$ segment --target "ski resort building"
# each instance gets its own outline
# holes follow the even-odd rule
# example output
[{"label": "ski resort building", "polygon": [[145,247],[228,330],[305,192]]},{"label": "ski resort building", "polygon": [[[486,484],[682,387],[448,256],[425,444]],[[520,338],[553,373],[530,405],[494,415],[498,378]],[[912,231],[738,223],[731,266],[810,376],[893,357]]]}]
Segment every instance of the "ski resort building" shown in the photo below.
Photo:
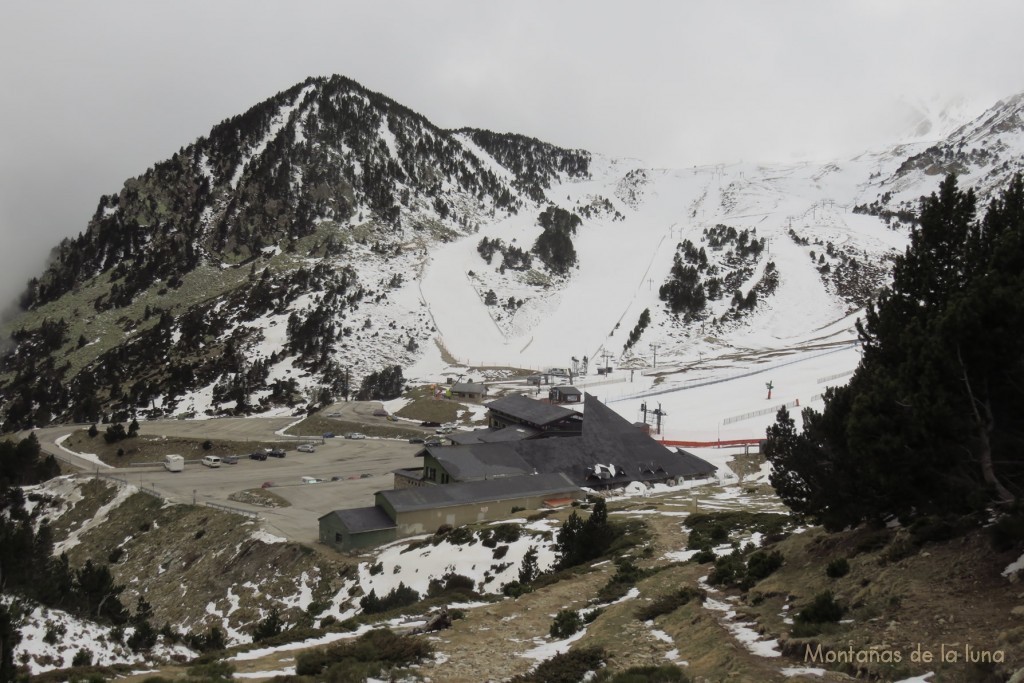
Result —
[{"label": "ski resort building", "polygon": [[496,430],[511,426],[517,426],[535,430],[540,434],[548,435],[578,433],[582,430],[583,416],[576,412],[566,408],[551,405],[520,395],[510,395],[498,399],[487,404],[488,414],[488,428]]},{"label": "ski resort building", "polygon": [[449,389],[449,398],[466,398],[478,400],[485,398],[488,392],[488,388],[485,384],[469,382],[464,383],[456,382]]},{"label": "ski resort building", "polygon": [[579,403],[582,399],[582,393],[580,389],[572,386],[558,386],[550,389],[548,393],[549,401],[553,403]]},{"label": "ski resort building", "polygon": [[[506,397],[487,405],[499,404],[499,419],[490,420],[494,428],[471,433],[477,439],[461,445],[425,447],[419,455],[423,458],[423,468],[396,471],[394,490],[377,492],[374,507],[334,511],[320,518],[320,540],[341,550],[367,547],[411,535],[433,532],[444,523],[453,526],[507,517],[514,508],[530,510],[562,504],[583,497],[585,489],[621,488],[633,482],[676,484],[679,480],[704,479],[714,477],[717,467],[688,452],[666,448],[592,396],[585,395],[583,416],[567,409],[547,405],[522,397]],[[542,424],[578,424],[580,430],[539,438]],[[506,421],[512,413],[529,424]]]},{"label": "ski resort building", "polygon": [[442,525],[459,526],[507,516],[515,509],[533,510],[564,504],[583,497],[583,491],[562,474],[497,478],[447,486],[433,486],[381,491],[375,494],[375,506],[334,511],[319,518],[319,541],[341,550],[351,550],[383,544],[404,537],[434,532]]}]

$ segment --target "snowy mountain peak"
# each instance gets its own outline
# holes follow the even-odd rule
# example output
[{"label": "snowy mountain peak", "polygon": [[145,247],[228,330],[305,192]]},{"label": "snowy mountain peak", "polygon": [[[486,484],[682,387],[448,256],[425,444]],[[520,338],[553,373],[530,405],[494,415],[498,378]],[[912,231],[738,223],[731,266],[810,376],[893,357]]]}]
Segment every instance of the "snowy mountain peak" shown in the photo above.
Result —
[{"label": "snowy mountain peak", "polygon": [[[646,168],[634,160],[611,159],[517,135],[468,128],[447,132],[409,109],[344,77],[310,78],[213,127],[209,133],[103,198],[82,234],[59,245],[47,271],[32,282],[22,302],[27,313],[7,327],[18,347],[0,366],[0,393],[9,430],[59,419],[96,420],[100,413],[197,416],[297,409],[354,391],[362,377],[397,363],[409,376],[432,381],[451,363],[476,367],[483,378],[504,368],[568,367],[572,358],[615,363],[650,356],[681,366],[704,357],[756,357],[796,346],[851,342],[854,315],[888,279],[888,260],[904,246],[916,199],[934,188],[942,174],[955,170],[984,196],[1022,165],[1021,95],[1007,99],[937,144],[908,143],[883,153],[820,164],[713,165],[679,170]],[[953,124],[957,102],[918,107],[932,132]]]}]

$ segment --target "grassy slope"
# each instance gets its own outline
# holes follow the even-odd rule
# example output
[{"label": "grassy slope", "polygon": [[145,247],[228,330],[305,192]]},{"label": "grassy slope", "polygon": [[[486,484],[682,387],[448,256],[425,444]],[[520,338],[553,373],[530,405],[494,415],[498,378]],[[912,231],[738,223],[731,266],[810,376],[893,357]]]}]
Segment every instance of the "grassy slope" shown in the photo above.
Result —
[{"label": "grassy slope", "polygon": [[[807,643],[837,650],[895,649],[904,653],[901,664],[822,665],[835,671],[809,680],[850,680],[846,674],[893,680],[938,669],[942,681],[984,681],[991,671],[967,664],[911,663],[908,655],[916,644],[936,653],[941,645],[1003,651],[1008,661],[998,672],[1024,666],[1024,622],[1011,610],[1022,602],[1020,590],[999,574],[1020,551],[992,552],[983,531],[941,542],[914,547],[905,532],[856,530],[830,535],[815,527],[782,539],[771,547],[784,555],[784,566],[743,594],[734,589],[716,593],[767,638],[778,638],[783,658],[754,656],[725,629],[720,614],[692,602],[645,624],[636,617],[637,608],[685,586],[694,586],[711,571],[711,564],[672,563],[664,554],[685,547],[687,536],[680,513],[691,509],[692,493],[675,493],[611,504],[612,520],[634,515],[646,525],[648,538],[629,552],[640,566],[655,573],[637,582],[640,597],[607,606],[575,646],[599,645],[609,651],[611,669],[664,663],[673,649],[693,679],[780,681],[782,667],[803,666]],[[347,562],[340,556],[290,544],[269,545],[252,540],[242,518],[203,508],[161,505],[157,500],[138,493],[113,512],[106,523],[83,535],[83,544],[71,550],[73,562],[106,557],[120,546],[125,552],[114,567],[120,580],[130,583],[125,602],[134,604],[134,592],[144,587],[160,618],[191,629],[219,620],[206,614],[206,603],[225,609],[229,590],[241,597],[241,608],[229,618],[240,627],[257,619],[262,598],[295,595],[300,574],[316,575],[319,596],[338,590]],[[615,572],[613,564],[604,561],[522,596],[471,610],[449,630],[429,637],[445,658],[424,665],[423,674],[441,681],[476,681],[525,671],[532,662],[519,656],[535,638],[545,638],[554,614],[563,607],[584,608]],[[791,625],[785,622],[823,590],[832,590],[852,621],[831,626],[809,640],[790,638]],[[715,496],[718,488],[701,490],[700,511],[725,505],[734,510],[779,511],[778,502],[764,485],[746,485],[743,500]],[[114,495],[108,483],[92,482],[85,498],[58,525],[58,538]],[[829,560],[845,556],[852,567],[848,576],[832,580],[824,574]],[[248,670],[272,670],[281,657],[277,655],[247,666]],[[261,597],[242,585],[250,581],[261,584]],[[302,619],[297,609],[288,615],[293,622]],[[672,642],[664,642],[653,629],[668,635]]]}]

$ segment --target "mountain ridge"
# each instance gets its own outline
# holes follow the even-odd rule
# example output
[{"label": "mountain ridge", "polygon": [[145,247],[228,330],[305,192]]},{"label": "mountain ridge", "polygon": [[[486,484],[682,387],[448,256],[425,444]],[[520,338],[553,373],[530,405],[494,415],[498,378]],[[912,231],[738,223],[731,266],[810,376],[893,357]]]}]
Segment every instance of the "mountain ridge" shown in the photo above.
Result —
[{"label": "mountain ridge", "polygon": [[[413,369],[416,376],[437,376],[444,366],[430,349],[437,340],[465,364],[486,362],[535,367],[551,358],[609,353],[625,362],[638,351],[615,337],[615,328],[630,329],[646,308],[653,314],[644,338],[678,360],[746,343],[757,324],[775,329],[787,323],[771,310],[794,292],[824,289],[808,330],[848,316],[887,280],[887,260],[903,246],[916,201],[944,171],[958,171],[985,197],[1022,164],[1021,95],[1004,100],[939,144],[913,143],[839,163],[739,165],[657,170],[520,136],[467,128],[445,131],[408,108],[341,76],[310,78],[212,127],[211,132],[101,199],[85,231],[58,244],[48,271],[31,282],[21,301],[26,313],[5,328],[18,344],[0,368],[6,430],[58,420],[93,421],[136,414],[196,416],[311,407],[353,390],[349,383],[389,363]],[[546,209],[577,217],[577,227],[550,234],[568,265],[555,268],[535,248]],[[704,304],[680,318],[678,304],[653,295],[675,279],[671,292],[689,292]],[[579,327],[582,344],[562,351],[557,320]],[[581,320],[572,312],[591,307],[593,299],[610,302],[600,313]],[[490,265],[475,235],[501,252],[501,263]],[[797,344],[794,334],[779,334],[754,346]],[[735,236],[712,247],[720,225]],[[739,252],[763,241],[755,257]],[[479,339],[464,340],[467,323]]]}]

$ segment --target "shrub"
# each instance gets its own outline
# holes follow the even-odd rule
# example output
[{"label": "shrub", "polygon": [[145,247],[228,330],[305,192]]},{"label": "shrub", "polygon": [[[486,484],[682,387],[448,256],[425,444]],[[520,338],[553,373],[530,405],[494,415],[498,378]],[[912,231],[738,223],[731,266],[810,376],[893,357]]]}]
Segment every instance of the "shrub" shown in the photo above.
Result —
[{"label": "shrub", "polygon": [[778,551],[767,552],[761,551],[756,551],[748,558],[745,584],[749,584],[748,587],[765,578],[782,566],[783,562],[783,555]]},{"label": "shrub", "polygon": [[282,632],[284,624],[278,609],[274,606],[264,619],[257,623],[253,631],[253,639],[257,642],[266,640],[279,634]]},{"label": "shrub", "polygon": [[429,582],[427,594],[430,597],[436,597],[444,594],[461,592],[468,593],[474,593],[475,585],[473,579],[465,576],[454,573],[448,573],[441,577],[433,579]]},{"label": "shrub", "polygon": [[702,603],[707,593],[701,589],[687,586],[658,598],[636,611],[636,617],[642,621],[648,621],[669,613],[673,612],[680,607],[687,604],[692,600],[697,599]]},{"label": "shrub", "polygon": [[205,662],[189,667],[188,680],[197,680],[206,682],[229,681],[234,679],[235,667],[228,662],[222,661],[216,661],[212,662]]},{"label": "shrub", "polygon": [[128,435],[123,424],[118,422],[107,428],[103,438],[109,445],[127,438]]},{"label": "shrub", "polygon": [[465,545],[473,543],[475,539],[473,531],[466,526],[462,526],[454,528],[449,527],[444,531],[444,525],[438,529],[434,537],[435,544],[439,543],[444,540],[454,545]]},{"label": "shrub", "polygon": [[672,664],[665,664],[658,666],[639,666],[630,668],[614,674],[606,671],[601,672],[594,680],[598,683],[688,683],[690,679],[685,675],[680,667]]},{"label": "shrub", "polygon": [[702,549],[691,559],[699,564],[707,564],[715,561],[717,557],[713,551],[709,549]]},{"label": "shrub", "polygon": [[1020,546],[1024,541],[1024,512],[1018,511],[1016,513],[1003,516],[989,528],[990,539],[993,548],[1001,553]]},{"label": "shrub", "polygon": [[732,586],[740,583],[745,576],[746,570],[746,565],[739,551],[735,551],[727,555],[723,556],[716,559],[714,568],[707,580],[710,585],[719,586]]},{"label": "shrub", "polygon": [[219,627],[212,625],[206,634],[189,634],[185,639],[186,643],[193,649],[202,652],[209,652],[220,651],[226,649],[226,642],[223,633]]},{"label": "shrub", "polygon": [[510,683],[577,683],[583,680],[586,675],[601,668],[607,656],[606,652],[600,647],[585,647],[559,654],[543,662],[532,672],[511,678]]},{"label": "shrub", "polygon": [[638,567],[629,557],[616,560],[616,573],[611,577],[606,585],[599,590],[597,598],[603,602],[610,602],[623,597],[636,582],[646,577],[648,572]]},{"label": "shrub", "polygon": [[524,585],[517,581],[512,581],[502,587],[502,593],[509,597],[516,598],[530,591],[529,587]]},{"label": "shrub", "polygon": [[578,612],[574,610],[562,609],[557,614],[550,628],[549,632],[552,638],[563,639],[568,638],[583,628],[583,622]]},{"label": "shrub", "polygon": [[383,598],[378,598],[373,590],[359,601],[365,614],[379,613],[407,606],[416,603],[421,599],[418,592],[400,582],[398,586],[393,589]]},{"label": "shrub", "polygon": [[826,575],[830,578],[839,578],[847,575],[850,570],[849,561],[845,558],[836,558],[829,562],[826,568]]},{"label": "shrub", "polygon": [[839,622],[846,610],[836,602],[831,591],[827,591],[817,595],[810,605],[801,610],[796,616],[796,622],[818,624]]},{"label": "shrub", "polygon": [[493,536],[498,542],[505,543],[512,543],[518,541],[521,536],[521,530],[519,525],[506,523],[497,525],[492,528]]},{"label": "shrub", "polygon": [[76,652],[72,660],[72,667],[90,666],[92,663],[92,653],[83,647]]},{"label": "shrub", "polygon": [[370,675],[379,679],[381,669],[409,665],[432,655],[432,646],[424,640],[399,636],[386,629],[379,629],[362,634],[357,639],[328,648],[316,650],[299,656],[296,663],[296,674],[304,676],[319,676],[325,669],[329,669],[328,680],[366,680]]}]

